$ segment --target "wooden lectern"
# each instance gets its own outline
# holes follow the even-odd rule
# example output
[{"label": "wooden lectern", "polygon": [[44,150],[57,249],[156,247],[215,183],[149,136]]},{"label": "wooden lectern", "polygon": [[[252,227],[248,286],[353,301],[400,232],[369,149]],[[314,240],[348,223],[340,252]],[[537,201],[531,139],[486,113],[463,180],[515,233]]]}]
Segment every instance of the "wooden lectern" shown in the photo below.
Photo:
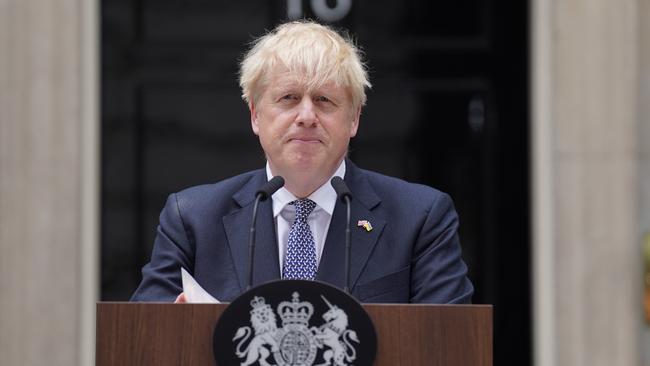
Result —
[{"label": "wooden lectern", "polygon": [[[97,325],[96,366],[131,365],[145,366],[184,365],[215,365],[213,353],[213,331],[215,324],[227,305],[223,304],[173,304],[151,303],[97,303]],[[411,365],[416,366],[492,366],[492,305],[363,305],[375,324],[378,339],[375,366],[387,366]]]}]

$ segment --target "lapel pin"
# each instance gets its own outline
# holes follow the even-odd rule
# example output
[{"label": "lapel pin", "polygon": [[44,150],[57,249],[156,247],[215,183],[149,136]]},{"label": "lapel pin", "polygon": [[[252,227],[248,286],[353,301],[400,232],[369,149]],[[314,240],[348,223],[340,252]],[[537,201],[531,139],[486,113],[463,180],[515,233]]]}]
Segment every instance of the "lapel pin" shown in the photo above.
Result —
[{"label": "lapel pin", "polygon": [[370,232],[372,229],[373,228],[370,222],[366,220],[359,220],[357,224],[358,227],[362,227],[368,232]]}]

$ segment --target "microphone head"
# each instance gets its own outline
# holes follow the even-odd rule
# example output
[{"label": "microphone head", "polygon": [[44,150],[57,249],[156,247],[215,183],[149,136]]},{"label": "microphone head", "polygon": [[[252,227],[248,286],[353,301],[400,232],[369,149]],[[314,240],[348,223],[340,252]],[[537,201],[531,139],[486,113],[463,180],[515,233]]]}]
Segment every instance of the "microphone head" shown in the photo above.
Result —
[{"label": "microphone head", "polygon": [[345,197],[347,197],[351,200],[352,199],[352,195],[347,185],[344,180],[340,177],[336,176],[331,179],[331,184],[335,191],[337,195],[338,199],[345,203]]},{"label": "microphone head", "polygon": [[256,192],[256,196],[259,196],[261,201],[265,200],[279,189],[284,186],[285,181],[283,177],[280,176],[276,176],[267,182]]}]

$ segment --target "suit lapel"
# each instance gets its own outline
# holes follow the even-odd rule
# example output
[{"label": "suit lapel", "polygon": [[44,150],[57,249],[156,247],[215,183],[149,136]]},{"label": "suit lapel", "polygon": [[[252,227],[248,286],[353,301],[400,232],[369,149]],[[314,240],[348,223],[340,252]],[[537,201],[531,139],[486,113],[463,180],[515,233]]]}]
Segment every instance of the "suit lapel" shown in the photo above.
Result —
[{"label": "suit lapel", "polygon": [[[377,213],[372,211],[381,201],[368,182],[364,174],[347,159],[345,180],[353,196],[351,204],[351,264],[350,279],[352,291],[372,252],[385,225],[385,220]],[[316,279],[330,283],[340,288],[344,288],[345,276],[345,241],[346,209],[344,204],[337,201],[329,228]],[[367,220],[372,224],[373,228],[370,232],[357,225],[358,220]]]},{"label": "suit lapel", "polygon": [[[239,208],[230,214],[223,217],[223,223],[232,257],[242,292],[246,289],[248,279],[249,263],[249,229],[251,224],[255,193],[266,180],[265,172],[262,170],[250,179],[233,197]],[[280,278],[278,254],[277,237],[272,212],[272,199],[259,203],[256,227],[256,245],[254,261],[254,275],[253,285],[257,285]]]}]

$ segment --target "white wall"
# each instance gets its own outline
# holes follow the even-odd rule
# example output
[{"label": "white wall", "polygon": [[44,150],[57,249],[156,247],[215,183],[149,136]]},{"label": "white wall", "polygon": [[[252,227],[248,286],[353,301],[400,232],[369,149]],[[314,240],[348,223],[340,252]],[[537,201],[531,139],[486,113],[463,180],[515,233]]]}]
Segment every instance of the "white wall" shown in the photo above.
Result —
[{"label": "white wall", "polygon": [[639,340],[641,325],[641,272],[638,204],[649,179],[640,177],[640,134],[645,133],[639,124],[639,85],[641,50],[647,47],[647,36],[641,34],[640,23],[649,21],[639,16],[642,0],[534,0],[532,8],[532,82],[533,162],[534,312],[535,364],[539,366],[554,365],[639,365],[642,344]]},{"label": "white wall", "polygon": [[96,98],[97,94],[97,7],[94,1],[78,0],[0,0],[0,357],[2,365],[92,365],[94,361],[94,310],[97,297],[97,226],[98,158]]},{"label": "white wall", "polygon": [[[639,215],[639,238],[647,234],[650,235],[650,0],[640,0],[640,9],[638,17],[640,21],[640,37],[639,41],[640,47],[639,90],[639,117],[638,115],[639,127],[638,142],[640,149],[639,191],[640,195],[638,211]],[[645,323],[642,327],[642,335],[640,347],[643,351],[642,355],[643,359],[642,365],[650,366],[650,324]]]}]

